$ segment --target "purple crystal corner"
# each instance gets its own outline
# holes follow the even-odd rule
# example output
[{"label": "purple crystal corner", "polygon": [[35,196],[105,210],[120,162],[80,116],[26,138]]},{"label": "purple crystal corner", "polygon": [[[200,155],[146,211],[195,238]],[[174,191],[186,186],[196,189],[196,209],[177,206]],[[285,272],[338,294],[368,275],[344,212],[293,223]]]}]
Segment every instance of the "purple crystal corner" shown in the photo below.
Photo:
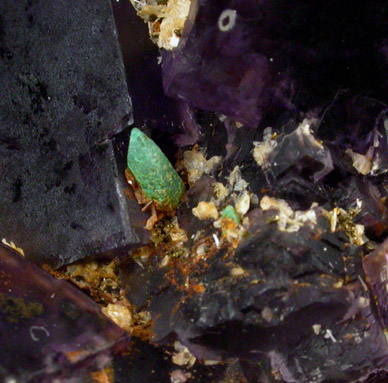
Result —
[{"label": "purple crystal corner", "polygon": [[0,380],[10,379],[31,383],[47,383],[55,380],[59,382],[73,378],[77,380],[89,371],[98,370],[107,367],[112,360],[113,354],[123,351],[129,343],[129,335],[105,317],[101,312],[98,305],[72,285],[62,280],[57,280],[6,246],[0,244],[0,333]]}]

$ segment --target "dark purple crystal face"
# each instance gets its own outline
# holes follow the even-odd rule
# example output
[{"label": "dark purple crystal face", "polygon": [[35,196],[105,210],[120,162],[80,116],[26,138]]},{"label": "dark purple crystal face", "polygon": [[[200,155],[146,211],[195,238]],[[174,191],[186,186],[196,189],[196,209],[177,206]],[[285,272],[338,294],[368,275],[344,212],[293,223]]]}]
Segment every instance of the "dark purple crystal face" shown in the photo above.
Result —
[{"label": "dark purple crystal face", "polygon": [[307,2],[256,0],[227,0],[217,1],[193,0],[191,10],[177,49],[162,52],[163,83],[166,94],[175,98],[184,100],[199,108],[221,113],[248,126],[257,126],[268,104],[280,105],[283,109],[309,111],[331,101],[340,89],[350,89],[355,93],[363,93],[378,99],[384,98],[387,83],[386,40],[388,34],[384,18],[388,13],[387,5],[380,1],[356,3],[352,1],[333,2],[317,1]]},{"label": "dark purple crystal face", "polygon": [[108,320],[100,311],[99,306],[72,285],[62,280],[57,280],[6,246],[0,244],[0,381],[8,381],[46,383],[53,382],[55,378],[61,383],[66,378],[76,378],[81,382],[81,376],[89,371],[98,370],[109,365],[113,354],[124,350],[129,341],[129,336],[117,326]]},{"label": "dark purple crystal face", "polygon": [[365,257],[363,261],[363,265],[366,275],[368,276],[372,291],[376,298],[378,303],[377,307],[386,327],[388,324],[388,239],[386,241]]},{"label": "dark purple crystal face", "polygon": [[24,248],[27,257],[37,263],[50,263],[55,268],[95,254],[112,255],[125,254],[130,248],[145,244],[148,236],[136,221],[140,214],[136,201],[126,198],[124,173],[118,170],[111,138],[121,132],[133,121],[131,101],[128,92],[111,6],[106,0],[73,2],[64,0],[54,2],[39,0],[32,3],[28,0],[12,1],[5,0],[0,2],[0,198],[0,226],[1,238],[11,238]]},{"label": "dark purple crystal face", "polygon": [[[380,248],[376,259],[371,255],[362,260],[364,242],[370,240],[383,241],[387,227],[387,75],[388,6],[382,1],[353,2],[270,0],[193,0],[189,16],[177,49],[161,52],[164,93],[185,105],[184,120],[192,122],[177,140],[182,146],[197,142],[208,158],[216,154],[222,157],[220,167],[200,178],[189,190],[177,213],[178,222],[188,235],[188,259],[169,258],[162,246],[154,250],[151,257],[141,265],[131,261],[131,267],[122,266],[122,274],[128,300],[151,311],[154,322],[154,340],[160,344],[178,338],[199,359],[237,359],[248,382],[327,383],[372,382],[385,374],[388,364],[388,347],[381,316],[386,320],[388,302],[385,283],[386,261]],[[257,208],[247,212],[247,233],[235,250],[228,244],[219,248],[215,239],[224,240],[224,233],[216,228],[211,219],[201,221],[195,218],[192,211],[200,202],[215,200],[214,189],[216,181],[228,186],[230,172],[238,165],[248,193],[254,193],[259,201],[266,195],[287,202],[293,210],[308,210],[316,215],[316,223],[302,225],[295,233],[276,226],[279,212]],[[219,213],[228,204],[225,200],[217,205]],[[201,257],[197,251],[201,245],[208,250]],[[381,307],[376,308],[374,294]],[[211,118],[219,120],[216,128]]]},{"label": "dark purple crystal face", "polygon": [[[384,370],[388,362],[388,344],[372,298],[365,282],[360,247],[349,244],[344,232],[331,232],[329,223],[322,215],[322,208],[316,207],[310,210],[316,218],[316,224],[306,222],[296,231],[280,230],[273,218],[279,213],[275,209],[263,212],[260,208],[249,212],[249,234],[233,253],[227,245],[218,249],[211,235],[218,234],[211,224],[202,221],[200,240],[193,239],[194,248],[196,241],[207,244],[208,252],[202,260],[192,251],[189,258],[173,260],[168,265],[160,266],[165,253],[159,248],[142,267],[132,262],[133,266],[123,268],[128,298],[141,306],[149,309],[154,320],[154,340],[162,344],[175,336],[199,359],[224,360],[235,357],[240,361],[248,361],[249,371],[254,371],[268,382],[306,383],[317,382],[358,382]],[[203,177],[191,190],[190,198],[197,200],[209,192],[203,185],[212,184],[208,177]],[[188,224],[190,220],[183,203],[179,217],[182,224]],[[201,290],[193,290],[188,286],[201,286]],[[192,225],[196,223],[192,216]]]},{"label": "dark purple crystal face", "polygon": [[261,113],[260,107],[264,105],[268,97],[266,93],[271,81],[268,58],[253,51],[251,38],[252,32],[252,25],[257,15],[254,1],[248,0],[241,2],[228,2],[222,1],[217,3],[194,1],[178,48],[170,52],[162,51],[162,63],[164,88],[167,95],[186,100],[190,102],[195,106],[205,110],[216,111],[250,126],[255,125],[260,121]]}]

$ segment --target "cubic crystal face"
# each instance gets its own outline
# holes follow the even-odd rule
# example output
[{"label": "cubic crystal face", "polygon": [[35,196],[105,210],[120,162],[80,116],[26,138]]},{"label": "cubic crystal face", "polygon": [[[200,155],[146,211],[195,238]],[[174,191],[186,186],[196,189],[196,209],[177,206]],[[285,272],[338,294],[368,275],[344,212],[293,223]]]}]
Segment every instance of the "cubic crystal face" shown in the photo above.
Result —
[{"label": "cubic crystal face", "polygon": [[0,377],[3,382],[14,380],[32,383],[50,383],[57,379],[74,377],[80,380],[84,373],[106,367],[112,360],[112,355],[126,349],[130,337],[102,314],[97,304],[68,282],[54,278],[6,246],[0,244],[0,329],[2,335],[0,339]]},{"label": "cubic crystal face", "polygon": [[111,137],[124,129],[132,120],[132,108],[126,85],[124,69],[118,45],[111,7],[105,0],[92,3],[85,1],[73,2],[65,0],[54,2],[43,0],[31,2],[24,0],[16,2],[5,0],[0,3],[1,22],[0,43],[1,47],[0,62],[0,226],[1,238],[14,241],[25,250],[26,256],[40,263],[45,262],[57,266],[94,254],[124,252],[132,246],[146,243],[147,239],[141,224],[135,223],[139,214],[136,201],[131,201],[124,195],[125,183],[124,174],[118,174]]}]

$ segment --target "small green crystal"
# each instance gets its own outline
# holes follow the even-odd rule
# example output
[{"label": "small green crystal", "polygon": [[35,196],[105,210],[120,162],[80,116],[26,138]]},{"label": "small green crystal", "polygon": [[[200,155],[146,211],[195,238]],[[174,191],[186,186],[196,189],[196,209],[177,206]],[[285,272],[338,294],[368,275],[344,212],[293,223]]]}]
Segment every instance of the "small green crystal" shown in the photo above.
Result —
[{"label": "small green crystal", "polygon": [[153,141],[137,128],[133,128],[131,132],[130,140],[127,159],[127,163],[128,167],[132,173],[142,190],[144,195],[150,200],[154,201],[160,206],[168,208],[173,208],[177,207],[181,198],[185,191],[184,185],[180,177],[177,173],[174,168],[160,149]]},{"label": "small green crystal", "polygon": [[232,220],[237,224],[241,223],[240,222],[240,219],[237,213],[233,207],[234,206],[229,205],[225,207],[221,213],[221,217],[224,218],[228,218]]}]

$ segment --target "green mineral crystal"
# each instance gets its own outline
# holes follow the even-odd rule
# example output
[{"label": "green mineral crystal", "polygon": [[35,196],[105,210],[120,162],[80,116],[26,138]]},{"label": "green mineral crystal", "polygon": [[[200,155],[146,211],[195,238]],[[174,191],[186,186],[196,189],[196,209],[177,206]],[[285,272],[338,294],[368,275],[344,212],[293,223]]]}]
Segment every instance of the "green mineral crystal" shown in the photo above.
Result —
[{"label": "green mineral crystal", "polygon": [[224,218],[228,218],[232,220],[237,224],[239,224],[240,220],[240,219],[237,213],[233,207],[234,206],[229,205],[225,207],[221,213],[221,217]]},{"label": "green mineral crystal", "polygon": [[144,194],[148,199],[156,202],[159,206],[167,208],[176,208],[181,198],[185,191],[184,185],[181,179],[167,158],[156,144],[142,132],[135,127],[131,132],[130,140],[127,159],[127,165],[141,188]]}]

